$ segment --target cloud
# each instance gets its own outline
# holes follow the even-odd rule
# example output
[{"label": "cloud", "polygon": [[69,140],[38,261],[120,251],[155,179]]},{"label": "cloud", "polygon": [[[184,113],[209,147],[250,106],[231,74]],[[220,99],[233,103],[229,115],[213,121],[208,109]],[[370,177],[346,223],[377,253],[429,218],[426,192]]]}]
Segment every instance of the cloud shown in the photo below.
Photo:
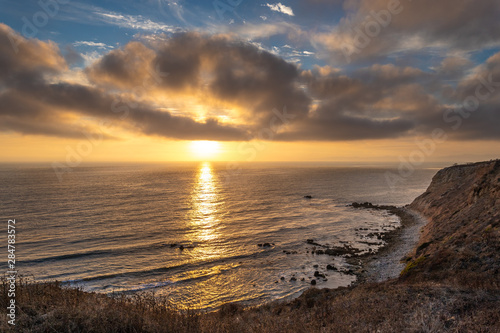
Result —
[{"label": "cloud", "polygon": [[[145,38],[106,52],[76,76],[55,43],[24,38],[4,25],[0,26],[0,130],[25,134],[78,138],[90,133],[102,133],[108,139],[116,138],[127,132],[131,135],[147,135],[186,140],[247,140],[264,128],[269,128],[277,110],[287,109],[287,113],[294,117],[288,126],[277,131],[274,140],[293,141],[309,140],[324,141],[361,140],[406,137],[429,134],[435,128],[450,127],[456,123],[445,121],[444,115],[451,110],[459,110],[468,96],[475,96],[481,80],[492,81],[490,88],[480,87],[479,92],[487,95],[467,117],[463,117],[459,129],[448,131],[451,138],[464,140],[479,139],[500,139],[498,128],[500,121],[500,52],[475,67],[466,57],[451,53],[430,71],[406,65],[378,64],[353,69],[348,72],[333,66],[317,66],[307,70],[251,43],[242,41],[231,34],[178,33],[160,38]],[[310,55],[285,46],[277,51],[297,52],[303,56]],[[87,117],[96,119],[90,123],[80,120]],[[450,76],[457,80],[455,85],[449,85]]]},{"label": "cloud", "polygon": [[15,32],[9,27],[0,23],[0,83],[8,83],[13,84],[21,77],[36,80],[41,79],[41,72],[54,73],[67,69],[67,65],[56,44],[52,42],[44,42],[34,39],[27,40]]},{"label": "cloud", "polygon": [[113,50],[106,54],[90,66],[85,70],[90,80],[97,84],[107,84],[122,88],[140,86],[149,74],[144,68],[145,64],[149,64],[155,56],[154,51],[148,48],[143,44],[139,42],[131,42],[124,47],[119,49]]},{"label": "cloud", "polygon": [[284,5],[281,3],[270,4],[268,3],[264,5],[268,7],[273,11],[274,11],[282,13],[290,16],[294,16],[294,14],[292,8]]},{"label": "cloud", "polygon": [[485,48],[500,47],[500,22],[498,18],[500,14],[500,7],[496,0],[487,0],[479,2],[472,0],[445,0],[437,2],[431,0],[411,1],[363,0],[345,0],[344,7],[346,14],[337,25],[333,26],[329,29],[312,33],[311,40],[323,57],[327,58],[336,63],[371,61],[381,60],[392,54],[403,53],[407,55],[428,53],[431,49],[446,55],[451,50],[466,52],[472,52]]},{"label": "cloud", "polygon": [[[217,120],[208,118],[204,121],[198,121],[186,116],[175,116],[152,105],[135,100],[128,94],[110,91],[94,86],[63,82],[52,82],[57,76],[68,70],[67,66],[57,47],[52,43],[25,39],[4,25],[0,25],[0,70],[0,84],[2,88],[0,92],[0,130],[28,134],[77,138],[90,134],[104,132],[103,137],[110,138],[115,136],[105,132],[112,128],[120,127],[127,130],[148,135],[154,135],[177,139],[240,140],[245,139],[245,130],[221,123]],[[79,120],[83,116],[95,117],[108,125],[88,127]],[[19,47],[18,55],[10,45],[9,38]],[[118,71],[110,71],[110,76],[118,75]],[[115,68],[109,65],[106,69]],[[138,45],[132,44],[132,49]],[[125,80],[130,78],[125,75]]]},{"label": "cloud", "polygon": [[78,64],[80,62],[84,61],[84,59],[80,53],[75,50],[72,46],[68,45],[64,48],[63,54],[66,61],[68,65]]},{"label": "cloud", "polygon": [[300,72],[298,68],[282,59],[251,44],[238,41],[227,35],[208,36],[197,33],[181,33],[165,41],[160,41],[151,45],[154,50],[136,42],[130,43],[122,49],[112,51],[86,71],[94,84],[111,84],[122,89],[130,88],[144,81],[153,71],[167,78],[152,89],[158,94],[167,94],[172,99],[197,99],[207,104],[212,103],[214,107],[222,107],[234,110],[232,116],[250,126],[261,126],[274,116],[273,109],[288,105],[289,110],[299,116],[305,116],[309,110],[310,99],[299,86]]},{"label": "cloud", "polygon": [[468,57],[459,55],[452,55],[443,59],[439,65],[435,67],[431,68],[437,72],[443,80],[457,81],[467,75],[467,73],[474,65],[472,61]]},{"label": "cloud", "polygon": [[155,21],[142,15],[136,15],[126,14],[108,10],[97,6],[89,5],[84,3],[74,2],[70,7],[66,7],[63,13],[60,14],[60,17],[66,20],[70,20],[88,24],[102,24],[116,26],[122,28],[152,32],[173,32],[178,30],[178,28],[161,22]]},{"label": "cloud", "polygon": [[103,22],[125,28],[141,30],[154,31],[165,31],[172,32],[176,30],[173,27],[162,23],[155,22],[140,15],[128,15],[111,12],[95,11],[94,13]]},{"label": "cloud", "polygon": [[316,118],[308,119],[291,130],[277,135],[276,139],[286,141],[308,140],[321,141],[340,141],[353,140],[372,139],[393,138],[403,136],[415,125],[409,120],[400,119],[394,120],[377,120],[366,118],[339,114],[335,114],[335,116],[328,119]]},{"label": "cloud", "polygon": [[286,35],[290,39],[295,40],[304,37],[304,33],[300,27],[300,26],[291,23],[285,22],[275,22],[271,23],[262,23],[256,24],[248,23],[234,27],[228,27],[226,26],[222,28],[222,32],[229,34],[234,34],[235,37],[251,40],[270,37],[278,35]]},{"label": "cloud", "polygon": [[78,41],[73,43],[74,46],[82,46],[95,47],[101,49],[111,49],[114,47],[104,43],[89,41]]},{"label": "cloud", "polygon": [[467,140],[476,139],[500,139],[500,132],[497,127],[500,123],[500,52],[488,58],[485,63],[478,66],[472,70],[470,75],[464,77],[458,82],[458,86],[451,96],[455,102],[452,108],[454,112],[449,114],[449,119],[454,119],[450,122],[453,126],[457,126],[457,135],[461,139]]}]

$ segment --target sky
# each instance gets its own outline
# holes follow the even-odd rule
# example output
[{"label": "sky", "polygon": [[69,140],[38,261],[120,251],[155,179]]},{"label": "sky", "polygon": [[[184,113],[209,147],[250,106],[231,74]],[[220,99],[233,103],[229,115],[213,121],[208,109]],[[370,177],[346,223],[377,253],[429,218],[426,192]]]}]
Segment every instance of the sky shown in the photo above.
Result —
[{"label": "sky", "polygon": [[70,167],[85,162],[152,162],[206,160],[223,161],[323,161],[349,163],[408,163],[412,164],[465,162],[498,158],[500,153],[500,4],[498,0],[329,0],[275,1],[224,0],[208,1],[168,0],[75,1],[67,0],[0,0],[0,154],[2,162],[59,162]]}]

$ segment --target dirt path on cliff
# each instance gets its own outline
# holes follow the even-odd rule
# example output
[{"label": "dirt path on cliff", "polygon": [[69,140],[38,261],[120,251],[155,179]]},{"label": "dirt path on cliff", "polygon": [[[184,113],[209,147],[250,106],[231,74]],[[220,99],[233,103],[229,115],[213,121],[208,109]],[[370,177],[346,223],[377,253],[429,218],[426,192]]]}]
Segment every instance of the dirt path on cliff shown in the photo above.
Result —
[{"label": "dirt path on cliff", "polygon": [[414,249],[419,241],[421,228],[427,224],[428,220],[416,212],[408,209],[404,209],[409,213],[409,218],[413,221],[401,221],[403,227],[399,231],[391,241],[389,246],[385,249],[379,252],[366,263],[364,278],[366,282],[378,282],[398,277],[400,273],[404,268],[405,264],[399,261]]}]

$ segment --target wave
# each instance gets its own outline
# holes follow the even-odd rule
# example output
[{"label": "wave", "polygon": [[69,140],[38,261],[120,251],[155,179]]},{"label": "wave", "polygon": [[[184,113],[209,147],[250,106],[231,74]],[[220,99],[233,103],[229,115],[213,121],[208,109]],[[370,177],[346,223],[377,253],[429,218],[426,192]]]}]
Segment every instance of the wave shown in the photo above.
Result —
[{"label": "wave", "polygon": [[[232,256],[218,259],[211,261],[201,261],[197,263],[187,263],[166,267],[160,267],[148,269],[99,275],[86,277],[79,279],[67,280],[63,280],[62,283],[67,284],[85,283],[111,279],[119,277],[125,278],[142,277],[164,273],[172,273],[176,271],[183,272],[197,272],[196,276],[174,281],[177,283],[190,281],[213,275],[214,274],[203,274],[204,272],[213,273],[220,273],[239,266],[239,265],[227,263],[228,261],[237,262],[248,258],[259,259],[265,251],[260,251],[249,254]],[[220,267],[223,263],[228,269]],[[51,278],[61,278],[60,276]],[[212,270],[215,268],[219,268],[216,270]]]},{"label": "wave", "polygon": [[[113,248],[101,250],[92,250],[83,252],[79,252],[68,254],[54,256],[50,256],[36,259],[28,260],[20,260],[19,262],[22,264],[30,264],[41,263],[49,261],[67,260],[78,259],[84,257],[90,257],[110,255],[116,256],[122,254],[135,253],[142,250],[155,250],[165,248],[171,248],[171,244],[162,242],[162,243],[132,246],[131,247]],[[188,244],[190,245],[197,246],[197,244]]]},{"label": "wave", "polygon": [[142,291],[146,290],[159,288],[174,284],[174,282],[170,281],[159,281],[161,282],[156,282],[144,284],[134,287],[136,288],[129,289],[126,291],[131,292],[135,292]]}]

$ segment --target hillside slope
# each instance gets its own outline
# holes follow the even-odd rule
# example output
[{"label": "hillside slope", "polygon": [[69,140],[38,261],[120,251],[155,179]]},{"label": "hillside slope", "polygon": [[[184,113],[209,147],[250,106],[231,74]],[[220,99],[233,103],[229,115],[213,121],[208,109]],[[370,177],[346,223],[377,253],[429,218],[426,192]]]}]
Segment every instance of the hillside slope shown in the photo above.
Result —
[{"label": "hillside slope", "polygon": [[429,221],[422,231],[420,241],[411,258],[403,275],[410,279],[423,280],[436,280],[457,283],[461,285],[481,284],[486,286],[498,285],[499,279],[500,257],[500,160],[463,165],[457,165],[440,170],[434,177],[427,191],[414,200],[409,207],[423,214]]}]

